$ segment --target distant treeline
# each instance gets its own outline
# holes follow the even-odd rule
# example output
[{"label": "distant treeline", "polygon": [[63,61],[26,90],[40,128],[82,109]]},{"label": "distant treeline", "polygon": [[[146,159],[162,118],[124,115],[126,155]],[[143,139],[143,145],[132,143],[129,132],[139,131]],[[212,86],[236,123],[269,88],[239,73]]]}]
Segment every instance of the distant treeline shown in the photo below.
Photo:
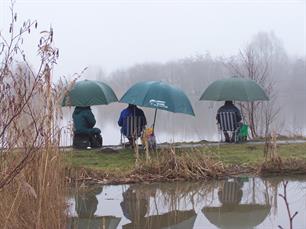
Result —
[{"label": "distant treeline", "polygon": [[[232,76],[237,74],[233,66],[240,67],[244,65],[241,55],[246,49],[242,49],[237,55],[228,58],[218,57],[212,57],[209,53],[202,55],[198,55],[184,58],[163,63],[154,62],[150,63],[137,64],[129,68],[115,71],[107,75],[102,70],[96,69],[89,69],[85,76],[87,78],[101,80],[111,84],[119,99],[127,89],[136,82],[151,80],[161,80],[177,86],[183,89],[190,99],[194,108],[196,114],[195,118],[183,115],[172,114],[167,112],[161,111],[158,115],[157,129],[168,134],[175,134],[179,132],[184,136],[199,136],[199,138],[211,138],[212,135],[216,135],[216,129],[215,114],[216,110],[222,103],[218,103],[199,101],[200,96],[207,86],[215,80]],[[276,105],[281,108],[277,120],[273,123],[273,127],[279,132],[286,134],[305,134],[306,124],[306,61],[305,57],[301,58],[295,57],[289,57],[279,41],[273,33],[261,33],[256,35],[249,45],[255,45],[261,55],[270,55],[267,62],[269,66],[268,78],[272,82]],[[116,118],[121,110],[125,105],[121,104],[115,104],[110,106],[103,106],[98,107],[98,122],[104,123],[109,122],[116,124]],[[150,120],[152,119],[153,111],[146,109],[146,113]],[[267,58],[259,56],[258,58]],[[243,70],[239,73],[243,74]]]}]

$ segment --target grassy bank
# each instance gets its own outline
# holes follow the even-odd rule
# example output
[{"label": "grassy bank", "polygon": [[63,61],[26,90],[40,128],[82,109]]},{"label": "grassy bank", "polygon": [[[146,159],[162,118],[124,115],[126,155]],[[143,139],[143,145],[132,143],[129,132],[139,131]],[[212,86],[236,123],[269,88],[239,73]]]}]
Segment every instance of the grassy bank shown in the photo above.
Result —
[{"label": "grassy bank", "polygon": [[[306,143],[300,144],[282,144],[277,146],[277,152],[281,159],[281,165],[269,164],[265,161],[263,152],[264,144],[255,145],[241,144],[230,144],[192,148],[176,149],[162,149],[153,154],[150,162],[146,162],[143,157],[139,167],[135,167],[135,160],[133,151],[128,149],[116,150],[109,149],[84,151],[72,150],[65,154],[67,176],[72,179],[101,181],[100,182],[120,183],[144,181],[187,179],[193,179],[218,178],[229,175],[266,173],[264,174],[269,176],[269,171],[274,174],[278,171],[289,173],[293,171],[296,173],[305,173],[303,169],[306,164]],[[177,175],[167,172],[171,170],[175,171]],[[295,169],[290,170],[291,165],[295,165]],[[172,162],[181,164],[171,165]],[[261,168],[265,165],[264,169]],[[209,163],[203,163],[209,161]]]}]

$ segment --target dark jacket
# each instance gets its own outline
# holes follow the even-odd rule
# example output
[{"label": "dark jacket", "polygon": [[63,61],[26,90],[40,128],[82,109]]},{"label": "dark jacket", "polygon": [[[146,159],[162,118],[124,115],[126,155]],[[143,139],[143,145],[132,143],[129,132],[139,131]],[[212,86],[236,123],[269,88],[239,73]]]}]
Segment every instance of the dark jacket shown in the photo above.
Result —
[{"label": "dark jacket", "polygon": [[119,120],[118,121],[118,125],[123,128],[121,128],[121,132],[126,136],[127,134],[127,121],[126,123],[127,117],[131,116],[142,117],[143,117],[143,119],[140,125],[141,125],[141,129],[142,128],[147,124],[145,116],[143,111],[136,106],[134,105],[129,105],[128,108],[125,109],[121,112]]},{"label": "dark jacket", "polygon": [[219,113],[224,112],[234,112],[236,114],[236,118],[237,122],[240,122],[242,119],[240,111],[233,103],[226,102],[225,104],[218,109],[216,118],[219,124],[220,122],[220,120]]},{"label": "dark jacket", "polygon": [[92,112],[90,107],[76,107],[74,111],[72,116],[73,118],[74,128],[74,132],[77,134],[91,134],[100,133],[100,130],[97,128],[93,128],[96,123],[95,117],[94,116]]}]

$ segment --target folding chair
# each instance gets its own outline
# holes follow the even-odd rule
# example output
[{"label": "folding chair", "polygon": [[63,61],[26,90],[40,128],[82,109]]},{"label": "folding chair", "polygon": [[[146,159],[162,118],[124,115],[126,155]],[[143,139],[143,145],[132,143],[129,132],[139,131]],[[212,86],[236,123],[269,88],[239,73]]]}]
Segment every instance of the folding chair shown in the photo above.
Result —
[{"label": "folding chair", "polygon": [[222,189],[218,191],[218,197],[221,203],[224,204],[237,204],[241,201],[242,195],[242,189],[241,191],[242,185],[244,183],[241,183],[237,181],[225,181],[225,182]]},{"label": "folding chair", "polygon": [[144,122],[144,117],[140,116],[128,116],[126,120],[124,122],[124,126],[126,126],[126,131],[127,129],[126,136],[123,135],[121,131],[121,145],[122,143],[125,147],[125,138],[132,138],[134,143],[139,137],[140,137],[145,127],[143,124],[145,121]]},{"label": "folding chair", "polygon": [[222,136],[224,131],[228,131],[231,132],[232,137],[234,134],[234,141],[237,142],[238,140],[239,126],[237,121],[235,112],[220,112],[219,115],[219,128],[221,136],[221,142],[222,140]]}]

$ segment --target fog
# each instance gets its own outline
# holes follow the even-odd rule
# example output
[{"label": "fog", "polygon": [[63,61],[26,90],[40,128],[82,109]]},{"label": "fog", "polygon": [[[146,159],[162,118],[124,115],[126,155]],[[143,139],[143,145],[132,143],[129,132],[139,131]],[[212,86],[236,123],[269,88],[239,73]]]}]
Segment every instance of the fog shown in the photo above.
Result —
[{"label": "fog", "polygon": [[[163,63],[156,62],[139,64],[107,74],[98,68],[89,68],[82,78],[98,80],[106,82],[113,88],[119,99],[127,89],[135,83],[140,81],[153,80],[162,80],[183,89],[189,98],[192,104],[196,115],[195,117],[182,114],[176,114],[164,111],[158,111],[156,126],[156,134],[158,142],[164,142],[210,140],[217,140],[221,137],[218,134],[215,117],[216,111],[224,102],[217,102],[199,101],[200,96],[208,85],[215,80],[228,77],[234,74],[227,63],[236,56],[228,59],[220,57],[213,58],[208,54],[194,56]],[[261,33],[254,37],[253,42],[263,41],[262,37],[266,37],[270,43],[276,42],[275,49],[271,58],[269,77],[273,82],[273,88],[275,96],[274,104],[281,109],[272,124],[271,129],[278,133],[291,136],[296,135],[306,135],[306,63],[305,58],[298,58],[288,57],[286,51],[278,41],[273,34],[265,33]],[[102,130],[105,144],[118,144],[120,141],[120,133],[117,121],[121,110],[125,108],[127,104],[116,103],[105,106],[97,106],[93,107],[93,111],[96,116],[97,122],[97,126]],[[143,108],[148,120],[148,126],[152,125],[153,121],[154,109]],[[67,116],[71,115],[72,108],[70,112]]]},{"label": "fog", "polygon": [[[28,57],[35,67],[36,46],[39,40],[39,32],[53,26],[55,46],[60,49],[60,57],[58,63],[54,69],[54,79],[64,75],[68,76],[88,66],[96,66],[101,68],[109,74],[117,69],[128,68],[137,63],[156,61],[164,63],[168,61],[204,53],[208,51],[214,56],[230,56],[234,54],[250,40],[253,35],[260,31],[273,31],[281,40],[290,56],[305,56],[306,48],[305,42],[306,38],[305,27],[306,27],[305,0],[227,0],[134,0],[16,0],[15,9],[18,14],[18,21],[30,19],[38,21],[38,32],[33,31],[30,36],[25,39],[24,47]],[[0,30],[2,34],[8,32],[10,19],[9,0],[0,0]]]},{"label": "fog", "polygon": [[[223,1],[198,0],[194,1],[168,0],[163,1],[157,0],[115,0],[111,1],[105,0],[52,1],[46,0],[17,0],[15,6],[18,16],[18,24],[27,19],[38,20],[38,29],[26,37],[22,47],[26,53],[27,59],[35,69],[38,62],[37,45],[41,31],[53,26],[55,46],[60,49],[60,57],[53,71],[53,82],[64,76],[71,80],[73,74],[81,72],[85,67],[89,67],[80,79],[96,79],[104,81],[112,87],[119,99],[130,86],[139,81],[150,80],[162,80],[177,86],[184,90],[190,99],[195,111],[196,117],[162,111],[157,112],[156,135],[159,142],[168,141],[219,140],[215,117],[216,111],[223,103],[199,101],[201,94],[212,81],[232,76],[234,72],[229,67],[229,62],[237,57],[258,32],[270,34],[269,38],[278,37],[271,42],[275,45],[269,68],[269,77],[274,83],[275,105],[281,109],[271,128],[280,133],[288,135],[299,134],[306,134],[306,74],[305,70],[306,42],[306,15],[305,10],[306,4],[305,0],[271,0],[263,1],[259,0]],[[94,106],[93,111],[97,120],[97,127],[101,128],[105,144],[119,144],[120,134],[117,122],[120,112],[126,105],[117,103],[106,106]],[[2,35],[8,35],[10,20],[9,0],[0,2],[0,31]],[[71,119],[73,109],[65,108],[63,126],[67,126]],[[148,121],[148,125],[152,124],[154,110],[144,108]],[[65,134],[63,144],[71,144],[71,139]]]}]

